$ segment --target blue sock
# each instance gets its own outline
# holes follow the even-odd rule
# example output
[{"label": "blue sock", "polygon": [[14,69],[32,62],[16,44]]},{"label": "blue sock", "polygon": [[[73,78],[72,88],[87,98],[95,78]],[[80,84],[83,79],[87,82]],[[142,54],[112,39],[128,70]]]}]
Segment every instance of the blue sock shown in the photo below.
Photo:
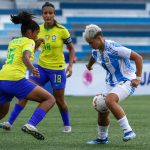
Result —
[{"label": "blue sock", "polygon": [[25,107],[20,106],[19,104],[15,104],[13,111],[12,111],[8,120],[8,122],[12,125],[16,119],[17,117],[23,109]]},{"label": "blue sock", "polygon": [[69,113],[68,111],[64,112],[60,112],[61,114],[62,119],[64,124],[64,126],[70,126]]},{"label": "blue sock", "polygon": [[28,124],[35,126],[45,117],[46,113],[43,109],[39,108],[36,108],[36,109],[32,115],[28,122]]}]

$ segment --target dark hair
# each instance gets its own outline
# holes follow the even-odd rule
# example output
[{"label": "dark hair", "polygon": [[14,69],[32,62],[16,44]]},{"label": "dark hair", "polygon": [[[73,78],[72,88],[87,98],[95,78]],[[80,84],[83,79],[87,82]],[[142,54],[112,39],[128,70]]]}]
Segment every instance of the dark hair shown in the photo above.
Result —
[{"label": "dark hair", "polygon": [[39,25],[33,20],[31,19],[36,18],[31,14],[30,13],[23,11],[25,12],[22,12],[17,15],[11,15],[11,21],[15,24],[21,24],[21,32],[23,36],[29,28],[30,30],[31,28],[32,32],[36,30],[39,30]]},{"label": "dark hair", "polygon": [[52,3],[46,2],[45,3],[42,7],[42,13],[45,6],[46,7],[52,7],[54,10],[54,15],[55,13],[55,7]]}]

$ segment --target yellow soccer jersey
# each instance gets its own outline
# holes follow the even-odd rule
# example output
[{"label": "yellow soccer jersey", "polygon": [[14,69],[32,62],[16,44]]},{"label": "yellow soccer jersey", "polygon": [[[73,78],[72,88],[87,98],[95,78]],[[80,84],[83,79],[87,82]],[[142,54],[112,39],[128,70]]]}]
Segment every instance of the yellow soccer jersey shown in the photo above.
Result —
[{"label": "yellow soccer jersey", "polygon": [[34,54],[35,42],[33,40],[26,37],[19,37],[21,38],[16,38],[11,41],[10,42],[8,48],[8,52],[6,61],[3,67],[0,71],[0,80],[7,80],[14,81],[19,80],[25,77],[25,74],[27,69],[25,65],[22,60],[23,54],[24,51],[27,50],[31,51],[32,54],[30,60],[33,60],[34,56]]},{"label": "yellow soccer jersey", "polygon": [[41,44],[41,49],[42,49],[41,53],[39,57],[39,61],[38,63],[41,67],[54,70],[63,70],[65,67],[65,61],[63,51],[64,42],[66,44],[71,42],[70,34],[67,29],[63,26],[59,24],[55,25],[49,29],[45,29],[44,26],[44,24],[43,24],[41,25],[40,26],[40,31],[38,35],[38,38],[42,38],[46,41],[45,42],[44,44]]}]

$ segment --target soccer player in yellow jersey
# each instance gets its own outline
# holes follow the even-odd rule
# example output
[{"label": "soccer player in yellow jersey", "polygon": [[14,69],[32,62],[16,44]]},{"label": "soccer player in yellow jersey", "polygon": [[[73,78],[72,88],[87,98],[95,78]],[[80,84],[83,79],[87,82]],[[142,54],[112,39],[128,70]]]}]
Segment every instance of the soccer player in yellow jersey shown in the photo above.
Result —
[{"label": "soccer player in yellow jersey", "polygon": [[18,98],[20,102],[24,99],[28,100],[32,100],[38,102],[39,104],[38,106],[29,120],[27,124],[26,124],[22,127],[22,131],[26,132],[26,133],[30,134],[39,140],[44,140],[44,136],[40,133],[38,131],[36,127],[37,124],[44,118],[46,114],[52,107],[55,103],[55,99],[52,95],[42,88],[41,87],[26,79],[25,80],[25,75],[27,68],[31,70],[34,77],[39,77],[39,73],[38,69],[33,66],[31,62],[32,61],[34,57],[35,43],[34,41],[37,37],[38,31],[39,33],[39,26],[36,22],[32,20],[33,16],[30,14],[26,12],[22,12],[15,16],[11,16],[11,21],[15,24],[21,24],[21,29],[22,37],[16,38],[11,41],[10,42],[8,48],[8,52],[6,61],[3,67],[0,71],[0,119],[1,119],[7,114],[9,109],[10,103],[14,97]]},{"label": "soccer player in yellow jersey", "polygon": [[[40,44],[42,45],[41,46],[42,51],[39,57],[38,65],[36,66],[38,69],[40,74],[40,78],[30,76],[30,80],[31,80],[35,83],[41,86],[44,86],[49,80],[53,89],[53,93],[56,100],[57,105],[60,111],[63,122],[64,127],[63,132],[71,132],[71,126],[69,116],[68,108],[66,103],[64,99],[64,91],[66,83],[66,76],[70,77],[72,73],[72,69],[74,54],[74,49],[70,35],[67,29],[63,26],[57,23],[55,19],[54,20],[55,14],[55,9],[54,5],[48,2],[46,2],[42,7],[42,15],[44,20],[44,24],[40,25],[40,31],[38,35],[39,40],[37,40],[36,46],[37,48]],[[10,129],[13,123],[25,105],[25,101],[18,101],[19,103],[15,105],[14,110],[13,110],[9,119],[8,122],[4,122],[4,129]],[[65,62],[64,58],[63,49],[64,44],[66,44],[67,48],[69,51],[69,64],[65,71]],[[45,42],[41,43],[42,40]]]},{"label": "soccer player in yellow jersey", "polygon": [[[55,8],[53,4],[46,2],[42,7],[42,15],[44,20],[44,24],[40,25],[40,31],[38,35],[38,38],[44,39],[45,42],[41,44],[41,47],[42,51],[39,57],[38,65],[37,67],[39,70],[40,74],[40,78],[32,77],[31,75],[30,79],[34,82],[42,86],[44,86],[49,80],[54,91],[53,92],[55,99],[56,97],[56,102],[61,114],[64,126],[64,132],[71,132],[71,127],[69,118],[69,114],[67,105],[64,99],[64,91],[66,83],[66,72],[67,72],[68,77],[70,77],[72,73],[72,67],[74,55],[74,49],[70,35],[67,29],[63,26],[57,23],[55,19],[54,20],[55,14]],[[64,44],[66,44],[70,54],[70,59],[69,64],[66,69],[66,71],[65,70],[66,65],[65,62],[64,58],[63,49]]]}]

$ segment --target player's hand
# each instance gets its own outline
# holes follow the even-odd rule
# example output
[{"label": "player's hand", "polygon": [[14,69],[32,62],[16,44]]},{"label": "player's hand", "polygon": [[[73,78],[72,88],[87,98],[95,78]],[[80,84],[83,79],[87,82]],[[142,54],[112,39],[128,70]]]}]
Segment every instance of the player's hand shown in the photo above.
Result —
[{"label": "player's hand", "polygon": [[132,86],[136,88],[137,88],[141,81],[136,79],[132,79],[134,80],[131,80],[131,86]]},{"label": "player's hand", "polygon": [[68,65],[66,71],[67,78],[71,76],[72,74],[72,66]]},{"label": "player's hand", "polygon": [[93,68],[91,67],[88,66],[90,65],[86,64],[86,68],[89,70],[93,70]]},{"label": "player's hand", "polygon": [[38,47],[43,43],[44,45],[45,41],[43,38],[40,38],[35,41],[36,47]]},{"label": "player's hand", "polygon": [[33,68],[32,71],[33,76],[40,78],[38,77],[40,77],[40,72],[39,74],[38,68]]}]

